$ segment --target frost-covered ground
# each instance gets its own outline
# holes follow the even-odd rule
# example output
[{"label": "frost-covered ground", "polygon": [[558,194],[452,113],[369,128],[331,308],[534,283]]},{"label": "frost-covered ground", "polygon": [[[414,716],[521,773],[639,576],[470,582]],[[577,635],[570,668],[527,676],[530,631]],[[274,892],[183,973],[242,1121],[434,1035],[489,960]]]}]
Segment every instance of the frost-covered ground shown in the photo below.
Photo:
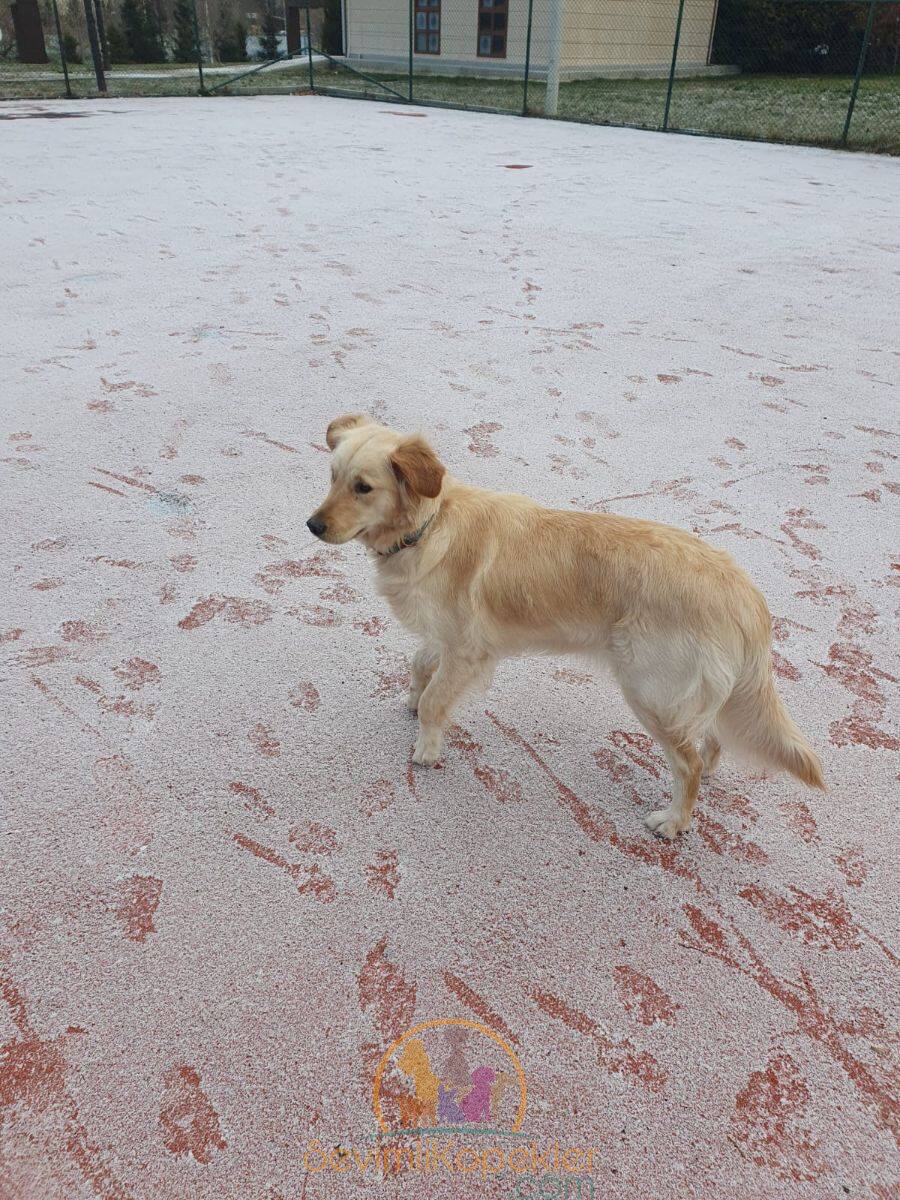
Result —
[{"label": "frost-covered ground", "polygon": [[[2,130],[3,442],[0,471],[5,529],[0,673],[4,705],[0,1053],[0,1194],[6,1200],[343,1197],[378,1190],[363,1157],[323,1163],[309,1145],[371,1147],[373,1070],[391,1042],[420,1021],[468,1017],[495,1032],[519,1058],[528,1090],[523,1130],[540,1146],[596,1147],[593,1179],[604,1198],[888,1197],[896,1172],[892,1053],[896,1024],[896,663],[892,652],[897,514],[897,163],[886,159],[315,98],[4,105]],[[503,666],[497,688],[462,711],[441,770],[411,770],[412,723],[402,704],[410,642],[375,595],[362,550],[315,545],[303,525],[327,484],[324,428],[335,414],[359,408],[400,427],[422,427],[458,476],[565,506],[671,520],[732,551],[762,586],[775,616],[775,671],[792,712],[825,757],[829,795],[741,774],[728,763],[703,791],[693,831],[673,847],[655,842],[640,823],[669,787],[665,766],[608,681],[576,661],[530,660]],[[385,1182],[391,1197],[516,1195],[515,1173],[456,1176],[440,1165]],[[470,1029],[463,1059],[515,1075],[495,1042]],[[521,1095],[515,1080],[494,1111],[501,1148]],[[384,1075],[383,1108],[396,1118],[396,1093],[409,1085],[393,1057]],[[439,1077],[455,1073],[438,1030],[420,1036]],[[526,1179],[518,1195],[561,1195]],[[25,119],[40,108],[77,119]]]}]

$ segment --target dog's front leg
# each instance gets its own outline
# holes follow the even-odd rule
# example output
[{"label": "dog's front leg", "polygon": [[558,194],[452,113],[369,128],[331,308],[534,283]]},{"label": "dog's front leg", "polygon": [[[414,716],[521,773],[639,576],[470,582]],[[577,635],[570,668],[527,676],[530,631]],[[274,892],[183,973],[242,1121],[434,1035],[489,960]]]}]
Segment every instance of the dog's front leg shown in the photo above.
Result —
[{"label": "dog's front leg", "polygon": [[454,706],[465,691],[476,683],[487,671],[489,664],[483,659],[476,660],[457,657],[444,650],[441,655],[439,663],[418,702],[419,732],[413,756],[413,763],[424,765],[432,765],[440,758],[443,747],[443,736]]},{"label": "dog's front leg", "polygon": [[434,646],[425,644],[419,648],[414,656],[411,667],[410,686],[407,703],[409,708],[413,713],[417,712],[421,696],[432,677],[440,660],[440,649]]}]

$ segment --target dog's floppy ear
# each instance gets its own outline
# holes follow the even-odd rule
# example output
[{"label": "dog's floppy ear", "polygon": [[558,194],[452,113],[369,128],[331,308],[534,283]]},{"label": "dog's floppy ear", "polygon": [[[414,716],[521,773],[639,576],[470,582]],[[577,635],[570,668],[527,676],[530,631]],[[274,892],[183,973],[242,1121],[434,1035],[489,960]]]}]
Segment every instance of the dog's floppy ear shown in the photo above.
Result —
[{"label": "dog's floppy ear", "polygon": [[326,443],[329,449],[333,451],[337,446],[342,438],[349,430],[369,422],[369,417],[365,414],[357,413],[343,415],[330,422],[326,432]]},{"label": "dog's floppy ear", "polygon": [[438,496],[446,470],[429,445],[419,435],[404,440],[391,456],[391,465],[395,474],[409,489],[413,493],[421,497],[434,498]]}]

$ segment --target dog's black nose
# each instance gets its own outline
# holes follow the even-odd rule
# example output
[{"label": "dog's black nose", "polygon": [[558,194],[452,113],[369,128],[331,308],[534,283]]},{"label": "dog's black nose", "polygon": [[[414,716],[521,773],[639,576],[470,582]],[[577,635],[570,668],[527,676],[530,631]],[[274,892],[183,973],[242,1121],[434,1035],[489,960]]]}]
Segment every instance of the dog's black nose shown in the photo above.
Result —
[{"label": "dog's black nose", "polygon": [[327,527],[325,522],[320,519],[315,517],[311,517],[306,524],[311,533],[320,538],[325,532]]}]

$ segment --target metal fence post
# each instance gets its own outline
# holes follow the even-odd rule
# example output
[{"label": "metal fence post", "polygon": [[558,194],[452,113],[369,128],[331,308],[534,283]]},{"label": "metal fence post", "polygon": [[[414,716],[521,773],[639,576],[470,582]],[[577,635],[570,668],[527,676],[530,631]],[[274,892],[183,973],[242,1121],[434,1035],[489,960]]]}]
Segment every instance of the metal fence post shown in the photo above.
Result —
[{"label": "metal fence post", "polygon": [[415,0],[409,0],[409,23],[408,46],[408,96],[409,102],[413,102],[413,61],[415,26]]},{"label": "metal fence post", "polygon": [[855,106],[873,27],[877,0],[870,0],[869,10],[858,62],[849,100],[847,112],[840,143],[843,147],[847,145],[848,138],[851,121]]},{"label": "metal fence post", "polygon": [[544,110],[545,116],[557,116],[558,100],[563,34],[563,8],[564,0],[550,0],[549,34],[548,39],[549,46]]},{"label": "metal fence post", "polygon": [[199,80],[199,95],[206,95],[203,71],[202,44],[200,36],[198,15],[197,8],[197,0],[192,0],[191,6],[193,31],[197,60],[197,64]]},{"label": "metal fence post", "polygon": [[98,90],[102,95],[106,95],[107,89],[102,58],[94,15],[93,0],[84,0],[84,8],[88,35],[96,79]]},{"label": "metal fence post", "polygon": [[668,130],[670,110],[678,53],[685,0],[679,0],[679,5],[674,36],[673,49],[669,75],[662,128],[664,132]]},{"label": "metal fence post", "polygon": [[70,99],[73,98],[64,50],[63,43],[63,38],[60,21],[57,0],[52,0],[52,4],[59,52],[65,81],[66,97]]},{"label": "metal fence post", "polygon": [[522,115],[528,115],[528,92],[530,68],[531,49],[533,18],[533,0],[528,0],[526,43],[524,70],[523,95],[523,100]]},{"label": "metal fence post", "polygon": [[110,69],[110,64],[109,51],[101,0],[95,0],[95,15],[102,60],[105,72]]},{"label": "metal fence post", "polygon": [[309,0],[307,0],[306,7],[306,19],[307,51],[310,93],[314,92],[315,87],[313,57],[311,31],[311,24],[310,5]]}]

